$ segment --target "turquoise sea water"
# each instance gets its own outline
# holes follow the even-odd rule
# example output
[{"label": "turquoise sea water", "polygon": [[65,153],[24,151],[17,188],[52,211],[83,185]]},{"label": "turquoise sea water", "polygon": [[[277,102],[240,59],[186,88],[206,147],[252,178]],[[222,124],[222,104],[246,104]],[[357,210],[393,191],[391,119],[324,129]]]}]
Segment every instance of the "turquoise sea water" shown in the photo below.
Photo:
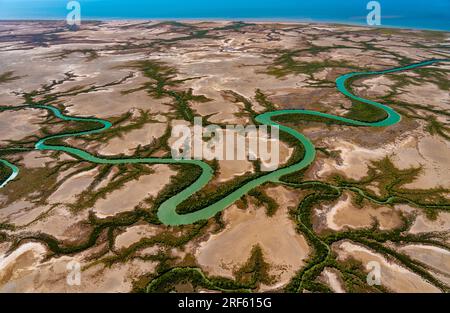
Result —
[{"label": "turquoise sea water", "polygon": [[[345,23],[352,24],[365,24],[368,11],[366,7],[368,0],[279,0],[275,1],[257,0],[80,0],[82,19],[216,19],[245,20],[249,19],[268,20],[292,20]],[[382,26],[444,30],[450,31],[450,0],[380,0],[382,17]],[[0,0],[0,19],[64,19],[68,11],[65,7],[68,1],[62,0]]]}]

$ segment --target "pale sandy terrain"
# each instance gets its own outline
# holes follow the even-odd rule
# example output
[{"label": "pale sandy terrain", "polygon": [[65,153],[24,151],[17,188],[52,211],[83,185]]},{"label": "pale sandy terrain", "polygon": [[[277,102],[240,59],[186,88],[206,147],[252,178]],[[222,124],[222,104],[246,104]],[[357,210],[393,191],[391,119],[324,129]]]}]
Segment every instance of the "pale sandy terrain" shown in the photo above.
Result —
[{"label": "pale sandy terrain", "polygon": [[389,207],[375,207],[372,205],[366,205],[363,207],[357,207],[352,203],[351,194],[349,193],[344,193],[344,196],[335,204],[325,209],[327,210],[326,217],[326,225],[333,230],[342,230],[346,228],[364,228],[371,227],[376,220],[379,224],[380,229],[384,230],[397,228],[402,225],[402,221],[399,212]]},{"label": "pale sandy terrain", "polygon": [[[42,168],[49,164],[54,163],[52,162],[56,161],[48,156],[49,152],[37,151],[31,151],[24,154],[22,162],[25,167],[28,168]],[[67,155],[63,155],[63,158],[59,159],[69,159],[71,158]]]},{"label": "pale sandy terrain", "polygon": [[[156,264],[152,262],[146,262],[138,260],[134,260],[125,264],[117,264],[110,267],[105,267],[98,265],[84,269],[83,268],[87,263],[82,259],[95,251],[90,251],[74,258],[67,256],[52,259],[47,261],[43,261],[44,256],[46,251],[45,247],[37,243],[29,243],[21,246],[15,251],[7,257],[0,257],[0,291],[5,292],[98,292],[127,292],[131,291],[133,278],[155,269]],[[80,285],[71,285],[68,283],[73,275],[73,267],[69,267],[73,261],[78,262],[82,270],[80,276]]]},{"label": "pale sandy terrain", "polygon": [[2,143],[2,141],[9,140],[19,140],[36,132],[41,128],[38,123],[44,121],[38,116],[43,112],[40,110],[22,110],[18,111],[9,111],[3,112],[0,116],[0,146]]},{"label": "pale sandy terrain", "polygon": [[48,200],[50,204],[63,203],[74,203],[79,195],[94,181],[95,177],[98,173],[98,169],[95,169],[77,174],[73,176],[68,179],[50,196]]},{"label": "pale sandy terrain", "polygon": [[339,61],[340,62],[345,61],[350,64],[354,64],[369,63],[373,67],[381,68],[386,67],[391,67],[397,64],[396,60],[391,57],[384,58],[380,58],[379,54],[375,51],[362,51],[361,49],[353,48],[345,48],[341,49],[333,49],[328,52],[322,52],[317,55],[321,58],[328,58],[331,60]]},{"label": "pale sandy terrain", "polygon": [[392,89],[392,87],[395,82],[387,76],[378,76],[371,78],[367,78],[360,81],[364,87],[355,87],[354,89],[359,95],[363,92],[368,94],[372,97],[377,97],[387,95]]},{"label": "pale sandy terrain", "polygon": [[[257,88],[263,90],[269,94],[278,93],[301,86],[302,77],[297,76],[280,80],[268,75],[254,71],[266,62],[258,56],[250,54],[245,51],[241,51],[234,55],[230,58],[216,57],[209,55],[204,55],[197,61],[188,63],[182,67],[182,77],[187,77],[198,76],[199,78],[188,83],[197,94],[203,94],[213,101],[204,103],[194,104],[193,107],[197,113],[203,116],[213,114],[209,121],[213,123],[218,123],[241,124],[244,120],[234,115],[243,107],[243,103],[234,103],[224,98],[221,91],[230,90],[238,91],[238,93],[251,100],[254,96]],[[243,66],[248,66],[252,71],[242,71]],[[209,60],[205,63],[205,57]]]},{"label": "pale sandy terrain", "polygon": [[335,139],[328,139],[327,142],[331,150],[337,150],[341,151],[340,156],[342,160],[339,164],[336,161],[330,160],[323,164],[322,169],[317,173],[319,177],[325,177],[337,171],[349,178],[357,180],[362,178],[367,175],[368,166],[370,161],[376,161],[388,156],[390,157],[396,167],[403,169],[422,166],[422,172],[414,182],[404,185],[405,188],[414,189],[426,189],[439,187],[450,188],[450,181],[449,176],[444,174],[450,171],[450,158],[449,160],[450,143],[444,140],[439,137],[426,135],[419,133],[415,136],[405,137],[398,140],[391,144],[386,144],[382,147],[374,149],[370,149],[359,146],[353,143]]},{"label": "pale sandy terrain", "polygon": [[[229,129],[219,128],[216,134],[204,139],[196,144],[193,142],[196,140],[193,127],[189,127],[190,135],[190,139],[183,134],[176,131],[172,131],[172,135],[168,142],[172,149],[180,152],[189,151],[185,154],[191,158],[199,154],[197,147],[199,148],[202,156],[208,160],[218,156],[219,172],[215,179],[219,182],[227,181],[235,177],[255,172],[250,158],[261,160],[261,169],[264,171],[272,171],[286,163],[292,155],[293,149],[277,138],[267,138],[261,130],[258,130],[258,134],[248,131],[243,134],[238,129],[233,127]],[[172,127],[179,125],[189,125],[184,121],[172,120]],[[203,134],[206,134],[207,128],[202,128]],[[179,141],[184,139],[181,146],[178,145]]]},{"label": "pale sandy terrain", "polygon": [[435,84],[429,83],[426,83],[415,86],[409,85],[407,87],[399,89],[400,93],[397,97],[398,99],[407,103],[419,103],[428,106],[443,110],[448,110],[450,103],[450,96],[449,92],[441,89]]},{"label": "pale sandy terrain", "polygon": [[219,165],[220,171],[217,177],[217,181],[222,182],[228,181],[228,180],[232,179],[237,176],[241,176],[247,173],[253,173],[254,169],[252,163],[247,160],[223,160],[219,161]]},{"label": "pale sandy terrain", "polygon": [[435,220],[430,220],[425,216],[421,214],[417,217],[410,229],[411,233],[415,234],[427,232],[445,232],[450,230],[450,213],[446,212],[440,212]]},{"label": "pale sandy terrain", "polygon": [[[81,242],[84,237],[89,235],[91,228],[86,225],[86,220],[88,217],[88,211],[74,213],[68,209],[63,205],[59,205],[47,210],[42,218],[37,219],[27,226],[26,230],[37,233],[44,232],[58,239],[67,243]],[[14,223],[20,225],[16,219]]]},{"label": "pale sandy terrain", "polygon": [[387,147],[376,149],[371,149],[358,146],[350,142],[330,138],[328,141],[328,146],[333,150],[337,149],[341,152],[340,156],[342,160],[339,164],[335,161],[331,160],[324,164],[321,170],[317,173],[319,177],[325,177],[336,171],[343,173],[346,177],[357,180],[362,178],[367,175],[368,166],[370,161],[375,161],[381,159],[390,152],[396,149],[396,145],[392,144]]},{"label": "pale sandy terrain", "polygon": [[[450,188],[450,176],[446,174],[450,173],[450,142],[438,137],[425,136],[418,141],[416,150],[418,154],[416,162],[423,166],[423,171],[415,181],[403,187],[412,189],[417,188],[423,189],[435,188],[440,186],[446,188]],[[400,167],[403,166],[407,166],[409,160],[407,156],[408,156],[406,149],[396,155],[395,164]]]},{"label": "pale sandy terrain", "polygon": [[162,228],[158,226],[152,225],[142,224],[144,225],[139,225],[128,228],[127,230],[116,237],[115,242],[115,248],[119,250],[128,247],[143,238],[147,238],[152,237],[162,231]]},{"label": "pale sandy terrain", "polygon": [[0,211],[0,217],[2,221],[13,224],[17,226],[24,226],[32,222],[42,214],[46,212],[52,208],[48,205],[36,205],[31,202],[27,200],[20,200],[15,202],[8,205],[3,205],[4,202],[0,200],[0,205],[3,207]]},{"label": "pale sandy terrain", "polygon": [[128,155],[132,154],[139,145],[144,146],[151,144],[153,140],[154,140],[160,137],[165,133],[166,129],[166,124],[160,123],[153,123],[151,124],[145,124],[142,128],[133,130],[120,137],[115,137],[112,139],[101,148],[100,148],[98,152],[103,155],[113,155],[122,154]]},{"label": "pale sandy terrain", "polygon": [[210,237],[206,242],[201,245],[196,254],[199,264],[212,275],[217,275],[233,277],[233,272],[245,263],[250,256],[250,251],[254,245],[259,244],[263,251],[265,260],[271,264],[271,274],[276,275],[276,283],[272,286],[262,286],[263,290],[278,288],[286,284],[295,272],[300,269],[309,253],[310,249],[303,236],[296,233],[294,224],[288,217],[287,212],[288,206],[293,204],[290,200],[285,202],[288,196],[282,188],[277,188],[277,192],[280,196],[281,205],[274,217],[267,217],[263,208],[256,208],[252,205],[244,211],[233,206],[225,211],[224,220],[227,226],[223,231]]},{"label": "pale sandy terrain", "polygon": [[400,248],[399,251],[404,253],[408,255],[413,259],[417,260],[429,266],[433,269],[450,278],[450,252],[447,250],[438,247],[422,245],[415,245],[407,245]]},{"label": "pale sandy terrain", "polygon": [[374,261],[380,263],[381,275],[381,284],[387,288],[395,292],[424,292],[428,293],[433,292],[441,292],[438,288],[423,280],[420,276],[397,264],[387,260],[381,255],[361,246],[348,241],[345,241],[335,245],[333,250],[338,254],[338,260],[344,260],[349,258],[353,258],[363,263],[364,268],[370,262]]},{"label": "pale sandy terrain", "polygon": [[323,281],[336,293],[345,293],[345,290],[343,286],[341,281],[338,276],[339,275],[335,269],[329,268],[325,268],[319,277],[319,279]]},{"label": "pale sandy terrain", "polygon": [[432,59],[435,55],[434,53],[430,52],[426,52],[418,48],[412,47],[404,47],[392,46],[391,43],[387,42],[381,46],[388,51],[394,52],[417,61],[425,59]]},{"label": "pale sandy terrain", "polygon": [[155,173],[141,176],[139,179],[128,182],[120,189],[110,193],[107,198],[100,199],[95,205],[93,212],[94,211],[98,217],[112,216],[124,211],[131,211],[140,203],[144,200],[155,196],[169,183],[170,178],[176,173],[166,165],[154,165]]}]

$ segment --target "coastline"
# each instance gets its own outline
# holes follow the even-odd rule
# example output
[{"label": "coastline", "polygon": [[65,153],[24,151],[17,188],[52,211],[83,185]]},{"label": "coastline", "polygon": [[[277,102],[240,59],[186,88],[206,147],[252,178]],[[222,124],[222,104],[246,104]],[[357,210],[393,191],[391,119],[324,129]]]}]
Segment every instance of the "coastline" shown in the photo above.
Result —
[{"label": "coastline", "polygon": [[[85,22],[128,22],[139,21],[160,22],[164,21],[195,22],[237,22],[262,23],[289,24],[303,24],[326,25],[344,26],[353,27],[361,27],[377,29],[390,29],[416,31],[428,31],[450,33],[450,23],[447,29],[430,28],[419,26],[414,26],[414,27],[402,25],[383,24],[379,26],[371,26],[361,22],[352,22],[341,20],[327,20],[304,18],[280,18],[276,17],[258,18],[241,18],[225,17],[221,18],[217,17],[212,18],[210,17],[200,18],[202,17],[188,18],[171,17],[163,18],[139,18],[117,17],[89,17],[84,19]],[[9,19],[0,19],[0,23],[7,22],[27,22],[64,21],[63,19],[55,18],[24,18],[18,19],[13,18]]]}]

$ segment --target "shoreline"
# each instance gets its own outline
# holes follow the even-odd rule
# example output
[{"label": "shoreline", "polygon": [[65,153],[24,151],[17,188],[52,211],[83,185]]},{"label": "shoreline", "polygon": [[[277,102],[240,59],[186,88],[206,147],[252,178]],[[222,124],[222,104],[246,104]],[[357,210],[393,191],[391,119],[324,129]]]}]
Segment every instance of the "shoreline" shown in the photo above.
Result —
[{"label": "shoreline", "polygon": [[[287,24],[305,24],[328,25],[340,26],[361,27],[376,29],[391,29],[417,31],[428,31],[450,33],[450,29],[440,29],[423,27],[417,26],[413,27],[400,25],[390,25],[386,24],[378,26],[371,26],[364,23],[352,22],[336,20],[325,20],[302,18],[279,18],[275,17],[271,18],[231,18],[227,17],[221,18],[200,18],[202,17],[188,18],[185,17],[181,18],[126,18],[116,17],[106,18],[102,17],[100,18],[91,17],[84,19],[84,22],[119,22],[148,21],[150,22],[173,21],[197,23],[206,22],[239,22],[264,23]],[[45,22],[64,21],[63,19],[55,18],[24,18],[20,19],[0,19],[0,23],[9,22]]]}]

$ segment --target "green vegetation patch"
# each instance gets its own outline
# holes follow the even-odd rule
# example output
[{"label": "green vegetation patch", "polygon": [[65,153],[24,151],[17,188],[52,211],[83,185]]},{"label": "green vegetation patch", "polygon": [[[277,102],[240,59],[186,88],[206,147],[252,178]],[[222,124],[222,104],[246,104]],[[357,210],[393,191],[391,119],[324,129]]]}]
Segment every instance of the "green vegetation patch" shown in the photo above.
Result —
[{"label": "green vegetation patch", "polygon": [[278,203],[271,197],[267,194],[265,190],[261,186],[251,190],[248,194],[248,195],[254,197],[256,201],[256,205],[261,206],[265,206],[266,210],[266,214],[269,216],[273,216],[276,212],[279,207]]},{"label": "green vegetation patch", "polygon": [[179,117],[188,121],[193,122],[194,118],[194,114],[188,103],[191,102],[206,102],[211,100],[202,95],[194,95],[192,89],[182,90],[175,87],[180,87],[184,81],[189,80],[190,79],[175,79],[177,74],[177,70],[160,62],[156,61],[146,60],[147,61],[134,62],[131,66],[139,69],[146,77],[150,78],[150,82],[145,83],[140,87],[125,91],[123,93],[129,93],[141,90],[146,90],[149,95],[157,99],[161,99],[163,97],[168,97],[174,100],[172,104],[176,111]]},{"label": "green vegetation patch", "polygon": [[266,72],[268,74],[280,78],[293,74],[293,75],[304,74],[311,76],[315,73],[327,68],[333,68],[356,69],[356,67],[349,63],[345,61],[325,60],[308,62],[296,60],[293,58],[298,57],[301,51],[285,51],[273,61],[273,62],[268,68]]},{"label": "green vegetation patch", "polygon": [[259,245],[256,245],[252,248],[250,257],[247,261],[241,268],[234,272],[237,281],[244,285],[248,286],[252,286],[252,288],[255,288],[261,284],[269,285],[273,284],[275,278],[269,274],[270,268],[270,264],[264,260],[263,251]]},{"label": "green vegetation patch", "polygon": [[22,78],[19,76],[14,76],[14,72],[13,71],[9,71],[2,74],[0,74],[0,84],[16,80]]}]

